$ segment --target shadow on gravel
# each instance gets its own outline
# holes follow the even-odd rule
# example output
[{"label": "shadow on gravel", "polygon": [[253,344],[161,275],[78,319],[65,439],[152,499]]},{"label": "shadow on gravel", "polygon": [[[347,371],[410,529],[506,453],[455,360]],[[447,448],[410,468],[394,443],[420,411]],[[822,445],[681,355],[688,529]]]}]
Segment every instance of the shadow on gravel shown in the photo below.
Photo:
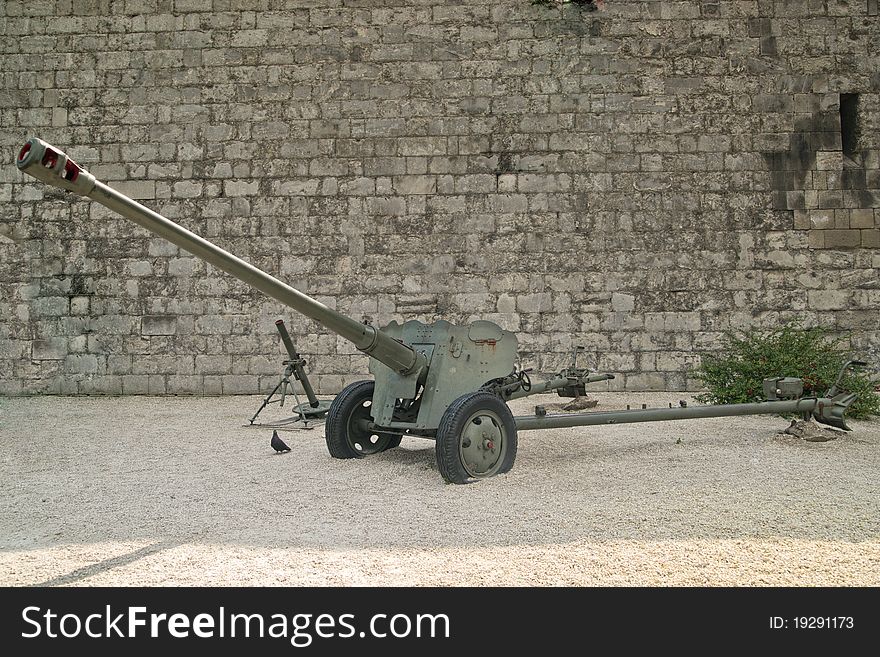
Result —
[{"label": "shadow on gravel", "polygon": [[70,585],[98,574],[123,566],[127,565],[146,557],[182,545],[185,541],[175,540],[155,543],[131,552],[83,567],[66,574],[41,582],[33,584],[34,587],[46,587]]}]

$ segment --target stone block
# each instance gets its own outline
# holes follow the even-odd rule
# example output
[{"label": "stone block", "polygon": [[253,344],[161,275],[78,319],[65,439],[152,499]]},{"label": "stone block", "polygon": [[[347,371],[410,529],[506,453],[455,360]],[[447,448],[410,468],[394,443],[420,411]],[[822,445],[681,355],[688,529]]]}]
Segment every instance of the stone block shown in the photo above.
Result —
[{"label": "stone block", "polygon": [[71,315],[88,315],[90,312],[90,296],[74,296],[69,299],[69,305],[70,303],[69,311]]},{"label": "stone block", "polygon": [[846,290],[811,290],[807,292],[808,306],[815,310],[840,310],[847,307],[851,296],[850,292]]},{"label": "stone block", "polygon": [[873,229],[864,229],[860,231],[861,241],[861,246],[864,248],[880,248],[880,228]]},{"label": "stone block", "polygon": [[809,213],[810,226],[811,228],[820,230],[833,228],[835,224],[835,215],[833,210],[810,210]]},{"label": "stone block", "polygon": [[142,318],[141,323],[141,334],[146,336],[173,335],[177,332],[177,318],[173,316],[167,316],[147,315]]},{"label": "stone block", "polygon": [[202,393],[202,377],[198,375],[171,375],[167,377],[166,390],[167,394],[179,394],[190,395]]},{"label": "stone block", "polygon": [[128,374],[121,377],[122,383],[122,394],[129,395],[145,395],[150,392],[149,383],[150,375],[140,375]]},{"label": "stone block", "polygon": [[222,378],[222,390],[223,394],[249,394],[247,395],[259,394],[259,378],[255,375],[224,375]]},{"label": "stone block", "polygon": [[849,228],[869,229],[874,227],[874,209],[854,209],[850,211],[850,217]]},{"label": "stone block", "polygon": [[860,230],[850,229],[848,230],[828,230],[824,231],[825,235],[824,239],[826,248],[853,248],[859,246],[861,242],[861,235]]},{"label": "stone block", "polygon": [[535,293],[531,294],[521,294],[516,297],[516,306],[518,311],[526,313],[538,313],[551,311],[553,306],[551,293]]},{"label": "stone block", "polygon": [[70,354],[65,358],[64,363],[65,371],[75,375],[84,374],[96,374],[98,371],[98,357],[94,354]]},{"label": "stone block", "polygon": [[224,180],[223,183],[224,194],[229,197],[248,196],[253,196],[259,194],[259,181],[233,180]]},{"label": "stone block", "polygon": [[156,185],[154,181],[133,181],[115,181],[110,184],[112,188],[129,197],[136,200],[156,199]]},{"label": "stone block", "polygon": [[31,344],[31,360],[63,360],[67,357],[68,353],[67,339],[63,337],[53,337],[55,338],[33,340]]},{"label": "stone block", "polygon": [[655,372],[646,372],[635,374],[628,374],[625,378],[625,390],[630,391],[662,391],[667,389],[666,377],[663,373]]},{"label": "stone block", "polygon": [[630,312],[634,310],[635,306],[635,297],[632,295],[621,293],[613,293],[611,297],[611,307],[614,312]]}]

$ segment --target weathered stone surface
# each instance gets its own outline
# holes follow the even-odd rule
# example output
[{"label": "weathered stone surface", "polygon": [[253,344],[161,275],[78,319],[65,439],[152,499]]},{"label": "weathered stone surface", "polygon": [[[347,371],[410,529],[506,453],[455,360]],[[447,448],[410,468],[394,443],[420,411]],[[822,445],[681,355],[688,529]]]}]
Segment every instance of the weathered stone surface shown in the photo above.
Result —
[{"label": "weathered stone surface", "polygon": [[[591,363],[617,372],[609,390],[693,387],[698,353],[718,349],[724,330],[774,326],[793,318],[853,334],[862,358],[880,361],[880,254],[880,78],[875,70],[880,23],[876,2],[606,1],[601,11],[547,9],[525,0],[298,2],[194,0],[84,3],[11,1],[0,4],[0,118],[4,151],[13,154],[28,134],[54,142],[107,183],[360,321],[491,319],[520,334],[522,362],[539,370],[563,366],[575,345],[584,344]],[[315,388],[328,394],[365,375],[366,359],[316,325],[96,204],[59,193],[0,166],[0,394],[216,394],[264,392],[277,382],[283,357],[272,320],[284,317],[313,366]],[[839,106],[842,94],[860,94],[855,129],[844,135]]]},{"label": "weathered stone surface", "polygon": [[177,318],[173,316],[153,316],[149,315],[142,318],[141,329],[142,334],[147,336],[154,335],[172,335],[176,333],[177,329]]},{"label": "weathered stone surface", "polygon": [[31,344],[32,345],[31,356],[32,360],[63,360],[68,356],[67,339],[63,338],[52,338],[45,340],[33,340]]}]

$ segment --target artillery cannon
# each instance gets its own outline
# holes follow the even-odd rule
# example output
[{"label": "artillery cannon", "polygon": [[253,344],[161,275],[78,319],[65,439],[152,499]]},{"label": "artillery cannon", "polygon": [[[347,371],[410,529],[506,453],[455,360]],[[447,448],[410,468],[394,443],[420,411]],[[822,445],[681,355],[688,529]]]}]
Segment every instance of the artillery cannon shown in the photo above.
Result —
[{"label": "artillery cannon", "polygon": [[399,324],[394,321],[379,329],[344,316],[95,179],[59,149],[33,137],[21,149],[15,162],[20,170],[48,184],[94,200],[306,316],[353,343],[357,349],[370,357],[369,369],[374,379],[355,382],[341,390],[329,408],[324,435],[329,453],[337,459],[360,458],[398,446],[405,435],[434,439],[437,466],[446,482],[466,483],[509,471],[515,462],[519,430],[761,414],[796,413],[848,431],[843,415],[856,396],[832,388],[824,397],[803,397],[803,382],[798,379],[767,379],[764,389],[770,402],[548,415],[537,410],[534,416],[514,417],[506,402],[520,397],[557,390],[563,397],[581,394],[587,383],[615,378],[610,374],[593,373],[574,364],[544,382],[532,384],[526,371],[516,368],[517,340],[513,333],[482,319],[462,327],[441,319],[429,324],[413,320]]}]

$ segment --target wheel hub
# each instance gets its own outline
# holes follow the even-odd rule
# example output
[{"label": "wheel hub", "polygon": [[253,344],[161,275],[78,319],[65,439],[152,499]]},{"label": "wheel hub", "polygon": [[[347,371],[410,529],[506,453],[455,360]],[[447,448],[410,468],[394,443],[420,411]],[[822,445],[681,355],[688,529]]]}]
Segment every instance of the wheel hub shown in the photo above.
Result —
[{"label": "wheel hub", "polygon": [[353,409],[347,424],[347,440],[352,449],[361,455],[369,455],[384,451],[390,438],[371,431],[369,427],[372,420],[371,413],[371,400],[365,400]]},{"label": "wheel hub", "polygon": [[461,461],[464,467],[471,476],[478,477],[484,477],[493,473],[498,467],[504,453],[504,437],[500,419],[490,412],[482,411],[471,417],[466,424],[459,443]]}]

